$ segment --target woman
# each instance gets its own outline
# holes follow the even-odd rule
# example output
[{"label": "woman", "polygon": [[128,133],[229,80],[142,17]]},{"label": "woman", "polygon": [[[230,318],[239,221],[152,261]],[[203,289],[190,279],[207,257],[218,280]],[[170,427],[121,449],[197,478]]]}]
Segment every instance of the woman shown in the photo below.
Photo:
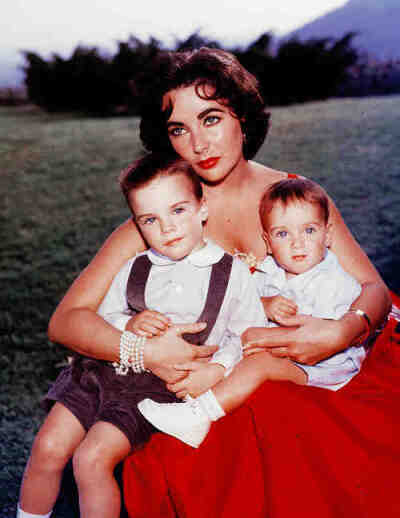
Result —
[{"label": "woman", "polygon": [[[265,188],[288,175],[250,161],[264,140],[268,127],[268,118],[254,78],[227,52],[203,48],[198,51],[169,55],[161,64],[160,72],[153,75],[153,82],[147,93],[149,102],[143,104],[141,138],[148,149],[171,149],[190,162],[203,181],[209,208],[209,217],[206,234],[232,253],[254,254],[258,260],[265,256],[265,248],[258,219],[258,203]],[[126,488],[136,487],[135,477],[143,461],[153,489],[154,517],[170,512],[176,505],[184,517],[188,505],[193,516],[193,495],[203,495],[201,515],[222,516],[225,503],[229,501],[231,510],[244,500],[230,488],[229,496],[222,486],[225,474],[248,468],[254,475],[252,491],[255,495],[251,516],[263,515],[266,497],[273,496],[274,484],[262,475],[267,444],[261,440],[265,407],[271,396],[280,399],[293,389],[283,384],[266,384],[247,405],[215,427],[215,432],[197,455],[178,448],[178,455],[170,466],[181,472],[173,487],[164,486],[159,498],[154,491],[161,488],[163,460],[169,449],[173,452],[177,445],[169,438],[154,439],[155,449],[162,444],[166,447],[154,457],[152,447],[132,456],[125,469]],[[127,221],[113,233],[87,268],[74,283],[53,315],[49,327],[49,338],[85,355],[110,361],[118,360],[120,332],[107,325],[95,312],[113,277],[125,261],[146,246],[133,222]],[[365,332],[365,320],[353,311],[348,313],[339,321],[323,321],[309,317],[299,317],[297,327],[277,329],[274,342],[267,345],[271,353],[305,363],[312,364],[333,354],[359,339]],[[388,291],[375,269],[353,238],[331,201],[331,216],[333,229],[332,248],[344,268],[363,285],[362,293],[352,307],[366,313],[374,330],[389,312],[391,302]],[[172,365],[198,357],[202,351],[182,340],[174,328],[163,336],[149,339],[144,358],[145,365],[172,386],[180,377]],[[220,475],[195,478],[186,476],[195,460],[203,468],[200,455],[212,460],[223,451],[229,452],[230,461],[222,460],[210,470]],[[128,493],[128,509],[135,517],[140,511],[140,495]],[[227,434],[246,445],[246,454],[242,455],[235,442],[226,441]],[[183,487],[188,480],[197,480],[203,487]],[[151,501],[147,500],[143,513],[150,517]],[[196,326],[180,327],[180,331],[196,331]],[[298,465],[299,478],[305,476],[303,465]],[[157,464],[153,473],[148,462]],[[319,514],[314,516],[340,516],[336,514]],[[246,477],[247,489],[252,478]],[[275,516],[281,516],[278,505]],[[287,433],[283,423],[281,433]]]}]

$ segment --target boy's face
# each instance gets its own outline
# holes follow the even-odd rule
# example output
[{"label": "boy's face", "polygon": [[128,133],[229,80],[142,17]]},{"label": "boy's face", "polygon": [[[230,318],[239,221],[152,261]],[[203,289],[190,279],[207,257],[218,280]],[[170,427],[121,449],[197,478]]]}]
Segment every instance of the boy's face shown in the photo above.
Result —
[{"label": "boy's face", "polygon": [[184,174],[175,174],[167,176],[158,176],[146,186],[132,190],[129,194],[129,202],[135,216],[135,220],[149,246],[158,252],[174,260],[180,260],[195,250],[200,248],[204,245],[203,234],[203,222],[207,220],[208,212],[204,201],[200,201],[194,196],[192,182]]},{"label": "boy's face", "polygon": [[264,215],[263,224],[265,230],[263,235],[269,251],[274,257],[276,261],[287,273],[289,278],[307,271],[323,260],[326,247],[330,245],[331,226],[324,221],[321,208],[317,205],[302,201],[291,202],[286,206],[279,202],[275,204],[269,214]]}]

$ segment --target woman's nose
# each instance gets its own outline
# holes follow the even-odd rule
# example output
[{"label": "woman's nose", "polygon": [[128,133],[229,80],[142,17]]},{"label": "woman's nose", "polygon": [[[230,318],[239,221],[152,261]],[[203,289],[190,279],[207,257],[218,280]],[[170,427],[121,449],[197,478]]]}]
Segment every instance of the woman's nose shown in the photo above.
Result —
[{"label": "woman's nose", "polygon": [[192,134],[192,142],[193,150],[196,154],[200,154],[204,152],[207,148],[208,146],[208,142],[205,136],[206,135],[203,135],[201,131],[197,132]]}]

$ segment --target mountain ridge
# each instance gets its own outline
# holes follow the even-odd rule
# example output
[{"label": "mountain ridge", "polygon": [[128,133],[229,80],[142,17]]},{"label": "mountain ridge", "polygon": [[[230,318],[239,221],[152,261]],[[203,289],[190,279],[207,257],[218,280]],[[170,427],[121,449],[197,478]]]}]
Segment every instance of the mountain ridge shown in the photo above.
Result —
[{"label": "mountain ridge", "polygon": [[366,53],[371,57],[380,60],[400,59],[400,0],[349,0],[344,6],[335,9],[320,17],[285,35],[282,39],[285,40],[295,37],[302,41],[315,38],[331,38],[338,39],[353,31],[356,35],[353,40],[353,45],[361,54]]}]

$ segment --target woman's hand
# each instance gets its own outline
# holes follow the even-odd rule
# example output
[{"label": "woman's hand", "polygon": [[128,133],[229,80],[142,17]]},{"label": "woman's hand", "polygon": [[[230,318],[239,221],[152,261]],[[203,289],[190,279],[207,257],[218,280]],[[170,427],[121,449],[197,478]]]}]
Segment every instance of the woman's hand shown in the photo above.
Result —
[{"label": "woman's hand", "polygon": [[208,346],[204,345],[200,346],[193,345],[185,341],[181,336],[184,333],[197,333],[204,329],[206,325],[205,323],[195,323],[191,324],[172,325],[162,336],[148,339],[144,351],[144,361],[145,367],[149,369],[156,375],[168,383],[172,383],[187,376],[188,372],[176,369],[176,365],[198,360],[199,361],[210,358],[217,349],[217,346]]},{"label": "woman's hand", "polygon": [[222,365],[215,363],[188,362],[188,363],[177,365],[176,369],[186,375],[184,378],[177,382],[168,384],[167,387],[170,391],[174,392],[178,398],[184,398],[188,395],[195,397],[205,392],[219,382],[224,377],[225,369]]},{"label": "woman's hand", "polygon": [[326,320],[304,315],[297,315],[287,320],[292,327],[258,328],[248,329],[243,335],[243,354],[246,356],[266,350],[276,357],[285,357],[303,364],[313,365],[348,347],[348,337],[342,321]]},{"label": "woman's hand", "polygon": [[145,336],[149,338],[153,336],[159,336],[165,333],[165,332],[171,324],[171,320],[166,316],[156,311],[149,310],[145,310],[136,314],[130,319],[125,327],[126,330],[141,336]]}]

